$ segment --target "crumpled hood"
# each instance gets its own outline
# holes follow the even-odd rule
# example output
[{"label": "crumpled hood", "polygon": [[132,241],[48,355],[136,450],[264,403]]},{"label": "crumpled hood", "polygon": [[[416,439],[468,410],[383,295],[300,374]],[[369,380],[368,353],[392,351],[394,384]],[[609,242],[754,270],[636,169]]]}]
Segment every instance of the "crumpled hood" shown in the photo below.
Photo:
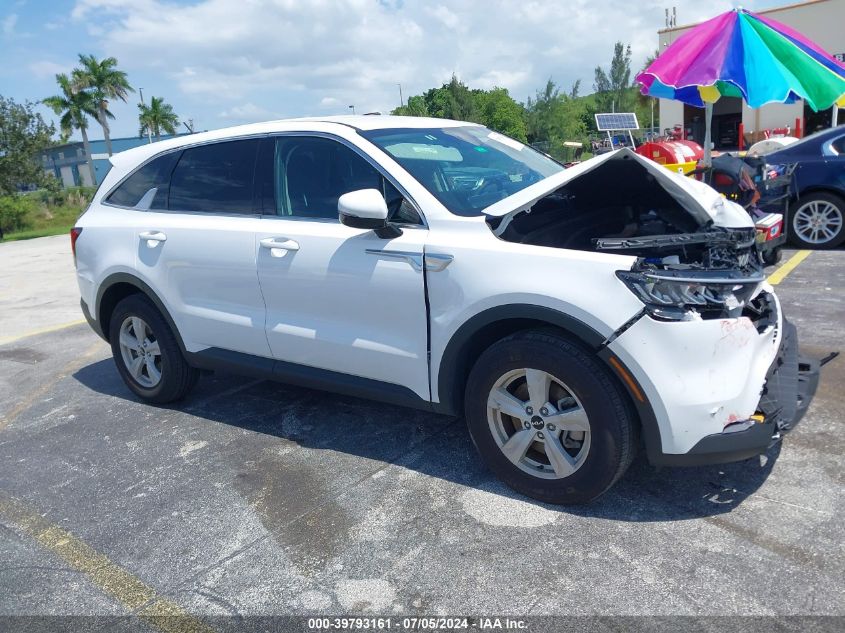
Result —
[{"label": "crumpled hood", "polygon": [[675,173],[653,161],[641,156],[628,148],[622,148],[590,159],[553,175],[489,206],[483,210],[484,214],[491,217],[501,217],[509,215],[516,215],[531,208],[537,201],[575,179],[586,174],[605,163],[617,160],[631,160],[636,161],[645,168],[666,191],[703,226],[711,223],[728,228],[745,228],[754,226],[752,219],[742,207],[728,200],[709,186],[694,179]]}]

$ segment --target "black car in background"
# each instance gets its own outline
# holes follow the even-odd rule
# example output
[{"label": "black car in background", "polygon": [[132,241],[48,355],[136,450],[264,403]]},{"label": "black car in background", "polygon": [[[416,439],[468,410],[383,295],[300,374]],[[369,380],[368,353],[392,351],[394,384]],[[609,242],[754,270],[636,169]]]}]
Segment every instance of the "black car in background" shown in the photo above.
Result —
[{"label": "black car in background", "polygon": [[795,165],[786,221],[788,239],[797,246],[804,248],[826,249],[836,247],[845,242],[845,126],[838,126],[806,137],[784,148],[763,156],[769,171],[776,172],[787,170],[789,165]]}]

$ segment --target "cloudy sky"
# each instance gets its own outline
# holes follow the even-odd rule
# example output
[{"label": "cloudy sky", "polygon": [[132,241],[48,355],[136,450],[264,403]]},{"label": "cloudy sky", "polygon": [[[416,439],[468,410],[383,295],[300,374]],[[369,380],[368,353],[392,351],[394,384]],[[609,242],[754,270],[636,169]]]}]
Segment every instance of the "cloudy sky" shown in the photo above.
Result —
[{"label": "cloudy sky", "polygon": [[[473,88],[505,87],[522,102],[550,77],[564,87],[581,78],[582,93],[591,91],[594,66],[608,64],[616,39],[632,44],[636,66],[657,46],[657,30],[664,26],[664,8],[676,5],[679,25],[697,21],[738,5],[730,0],[428,0],[0,0],[0,94],[20,100],[38,100],[56,92],[54,74],[71,70],[79,53],[116,57],[135,88],[143,88],[144,97],[163,96],[183,120],[192,119],[197,130],[283,117],[347,113],[353,103],[357,112],[388,111],[399,103],[399,83],[406,97],[447,81],[453,72]],[[114,104],[113,137],[137,135],[137,92],[124,104]],[[745,0],[741,5],[752,10],[786,4],[788,0]],[[94,123],[92,137],[101,137]]]}]

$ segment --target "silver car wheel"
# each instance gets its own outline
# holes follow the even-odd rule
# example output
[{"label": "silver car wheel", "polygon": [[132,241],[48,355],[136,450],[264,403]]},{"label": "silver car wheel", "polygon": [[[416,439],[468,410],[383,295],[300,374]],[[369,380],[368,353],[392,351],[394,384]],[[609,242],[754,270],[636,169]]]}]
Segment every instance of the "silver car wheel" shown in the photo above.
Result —
[{"label": "silver car wheel", "polygon": [[136,316],[126,317],[121,326],[119,336],[119,345],[123,362],[129,373],[136,382],[146,388],[154,388],[161,381],[162,359],[159,344],[151,330],[144,320]]},{"label": "silver car wheel", "polygon": [[526,368],[509,371],[497,380],[490,392],[487,405],[487,418],[491,433],[502,452],[514,465],[532,476],[545,479],[562,479],[571,475],[582,466],[590,450],[591,433],[588,417],[580,401],[564,383],[545,371]]},{"label": "silver car wheel", "polygon": [[793,215],[792,223],[794,232],[798,234],[801,239],[808,243],[820,245],[828,243],[839,235],[843,226],[843,213],[835,204],[825,200],[811,200],[800,206]]}]

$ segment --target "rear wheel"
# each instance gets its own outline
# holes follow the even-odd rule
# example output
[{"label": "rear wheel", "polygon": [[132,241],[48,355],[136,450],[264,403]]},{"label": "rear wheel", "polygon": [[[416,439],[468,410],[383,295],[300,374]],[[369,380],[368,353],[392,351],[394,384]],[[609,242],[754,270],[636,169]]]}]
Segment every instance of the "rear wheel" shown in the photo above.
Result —
[{"label": "rear wheel", "polygon": [[467,421],[471,436],[482,457],[494,473],[515,490],[544,502],[567,504],[588,502],[602,494],[624,473],[634,456],[636,443],[634,418],[620,389],[593,355],[554,332],[530,331],[510,336],[493,345],[480,356],[469,377],[465,401]]},{"label": "rear wheel", "polygon": [[180,400],[193,388],[199,378],[199,371],[189,366],[183,356],[173,333],[155,306],[144,295],[134,294],[120,301],[111,316],[109,337],[115,362],[122,379],[134,393],[148,401],[161,404]]},{"label": "rear wheel", "polygon": [[802,248],[808,248],[823,249],[834,248],[845,241],[845,201],[836,195],[825,193],[812,193],[801,197],[790,205],[789,216],[789,239],[796,245]]}]

